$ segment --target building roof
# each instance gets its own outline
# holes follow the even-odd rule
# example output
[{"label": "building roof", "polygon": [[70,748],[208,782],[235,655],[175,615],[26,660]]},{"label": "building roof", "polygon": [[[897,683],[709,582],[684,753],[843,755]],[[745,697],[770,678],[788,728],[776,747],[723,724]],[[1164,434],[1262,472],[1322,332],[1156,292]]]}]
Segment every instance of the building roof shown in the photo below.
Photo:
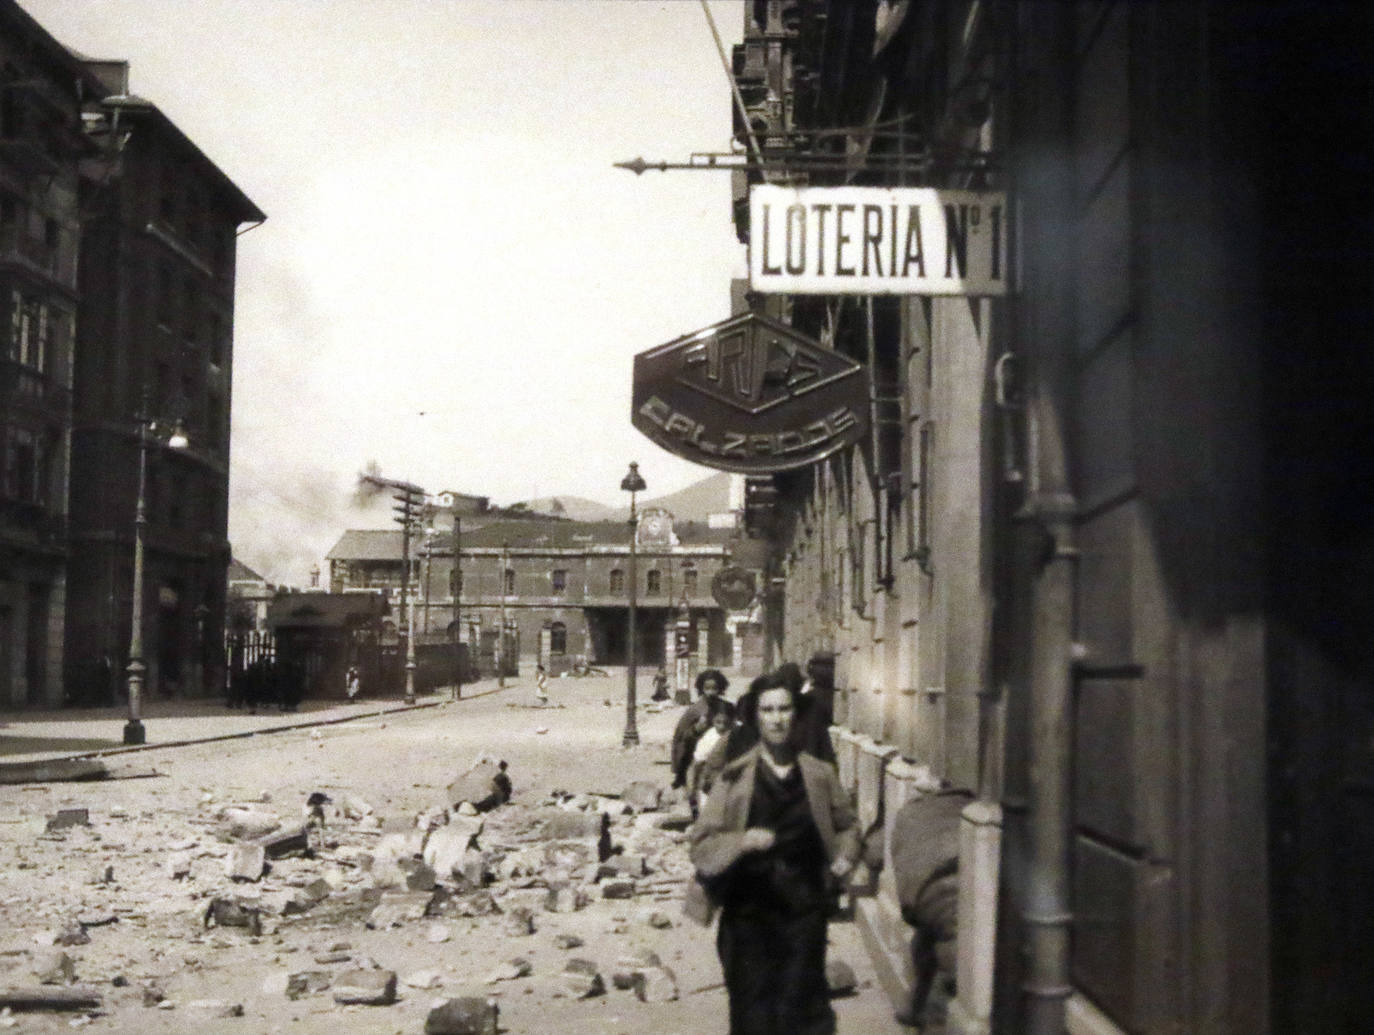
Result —
[{"label": "building roof", "polygon": [[236,558],[231,557],[227,572],[227,582],[234,582],[251,581],[265,583],[265,579],[242,562]]},{"label": "building roof", "polygon": [[361,623],[388,613],[389,607],[384,592],[353,592],[336,594],[324,592],[299,592],[276,598],[268,606],[266,621],[272,628],[334,628]]},{"label": "building roof", "polygon": [[[462,551],[498,550],[505,546],[513,550],[575,550],[628,546],[628,531],[625,523],[613,521],[583,522],[549,519],[511,519],[494,521],[472,530],[462,529]],[[348,530],[325,556],[329,560],[352,561],[400,561],[402,557],[402,535],[399,530]],[[733,529],[711,528],[700,522],[674,523],[674,531],[681,546],[723,545],[737,536]],[[435,555],[451,556],[453,542],[446,533],[434,542]],[[412,556],[418,556],[417,544],[412,540]]]}]

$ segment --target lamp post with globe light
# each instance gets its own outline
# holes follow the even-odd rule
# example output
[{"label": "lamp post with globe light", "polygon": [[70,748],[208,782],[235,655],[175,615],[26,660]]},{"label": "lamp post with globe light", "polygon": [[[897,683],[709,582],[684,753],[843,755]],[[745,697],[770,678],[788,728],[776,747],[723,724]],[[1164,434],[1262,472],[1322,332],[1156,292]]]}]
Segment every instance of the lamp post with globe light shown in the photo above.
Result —
[{"label": "lamp post with globe light", "polygon": [[636,493],[646,490],[647,484],[639,473],[637,462],[631,462],[627,474],[621,483],[621,489],[630,492],[628,594],[628,618],[626,716],[626,724],[622,743],[625,747],[638,745],[640,741],[636,723],[636,686],[637,652],[636,624],[637,586],[637,534]]},{"label": "lamp post with globe light", "polygon": [[128,706],[128,719],[123,731],[123,743],[129,746],[146,743],[146,730],[141,719],[141,705],[146,673],[143,642],[144,555],[147,520],[147,467],[149,446],[154,440],[169,449],[182,450],[190,443],[180,423],[173,425],[164,442],[162,438],[163,428],[155,421],[140,417],[139,428],[139,461],[138,488],[135,517],[135,530],[129,659],[126,671]]}]

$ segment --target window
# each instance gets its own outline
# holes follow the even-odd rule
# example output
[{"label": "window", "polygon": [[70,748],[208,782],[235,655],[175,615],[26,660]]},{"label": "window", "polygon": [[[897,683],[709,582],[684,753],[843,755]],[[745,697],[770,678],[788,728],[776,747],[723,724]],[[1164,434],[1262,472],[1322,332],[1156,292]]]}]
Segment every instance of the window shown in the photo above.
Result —
[{"label": "window", "polygon": [[567,653],[567,630],[564,622],[553,622],[550,627],[550,653],[561,655]]},{"label": "window", "polygon": [[4,430],[2,462],[4,467],[0,469],[0,494],[10,499],[31,503],[44,503],[46,499],[43,475],[44,463],[42,444],[39,435],[30,429],[7,425]]},{"label": "window", "polygon": [[609,594],[616,595],[625,593],[625,574],[622,569],[616,568],[610,571],[609,576]]},{"label": "window", "polygon": [[698,571],[693,567],[685,567],[682,573],[683,579],[683,593],[690,598],[696,595],[698,584]]},{"label": "window", "polygon": [[646,579],[646,590],[649,595],[654,595],[662,593],[662,572],[656,569],[652,569],[647,572]]},{"label": "window", "polygon": [[511,596],[515,595],[515,573],[513,569],[506,568],[504,572],[503,585],[503,595],[507,596]]},{"label": "window", "polygon": [[552,591],[554,595],[563,595],[566,590],[567,571],[563,569],[554,569],[551,574]]}]

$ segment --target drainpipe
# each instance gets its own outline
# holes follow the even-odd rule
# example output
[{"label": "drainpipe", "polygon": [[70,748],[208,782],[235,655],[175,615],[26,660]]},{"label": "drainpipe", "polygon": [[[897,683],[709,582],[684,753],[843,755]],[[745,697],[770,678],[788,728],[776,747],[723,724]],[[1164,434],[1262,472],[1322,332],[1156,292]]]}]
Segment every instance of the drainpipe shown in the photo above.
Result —
[{"label": "drainpipe", "polygon": [[1027,1035],[1063,1035],[1066,1001],[1072,990],[1069,980],[1070,899],[1069,876],[1071,805],[1070,729],[1071,723],[1072,638],[1076,557],[1071,531],[1076,502],[1069,493],[1052,491],[1033,494],[1021,515],[1040,538],[1038,568],[1030,569],[1033,581],[1031,605],[1029,840],[1029,865],[1024,912],[1027,968],[1025,978]]}]

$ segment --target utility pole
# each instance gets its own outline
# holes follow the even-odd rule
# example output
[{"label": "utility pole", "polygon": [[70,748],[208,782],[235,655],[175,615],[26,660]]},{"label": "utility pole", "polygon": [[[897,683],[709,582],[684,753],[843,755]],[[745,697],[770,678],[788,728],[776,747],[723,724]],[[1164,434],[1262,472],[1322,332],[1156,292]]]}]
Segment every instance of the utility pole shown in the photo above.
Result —
[{"label": "utility pole", "polygon": [[402,529],[402,567],[400,601],[401,605],[400,628],[405,638],[405,673],[404,696],[405,703],[412,705],[415,701],[414,675],[416,667],[413,622],[413,607],[408,607],[408,596],[410,569],[410,541],[413,527],[420,514],[425,494],[421,487],[405,482],[391,482],[391,487],[396,490],[392,497],[398,504],[392,508]]},{"label": "utility pole", "polygon": [[453,604],[453,633],[454,637],[455,669],[453,700],[461,699],[464,663],[462,642],[461,607],[461,597],[463,586],[461,559],[461,519],[456,501],[453,508],[453,566],[451,574],[451,588]]},{"label": "utility pole", "polygon": [[500,595],[499,606],[499,628],[496,649],[496,659],[498,674],[498,686],[504,687],[505,670],[505,644],[507,617],[506,606],[508,559],[508,544],[503,542],[500,560],[501,567],[498,583]]}]

